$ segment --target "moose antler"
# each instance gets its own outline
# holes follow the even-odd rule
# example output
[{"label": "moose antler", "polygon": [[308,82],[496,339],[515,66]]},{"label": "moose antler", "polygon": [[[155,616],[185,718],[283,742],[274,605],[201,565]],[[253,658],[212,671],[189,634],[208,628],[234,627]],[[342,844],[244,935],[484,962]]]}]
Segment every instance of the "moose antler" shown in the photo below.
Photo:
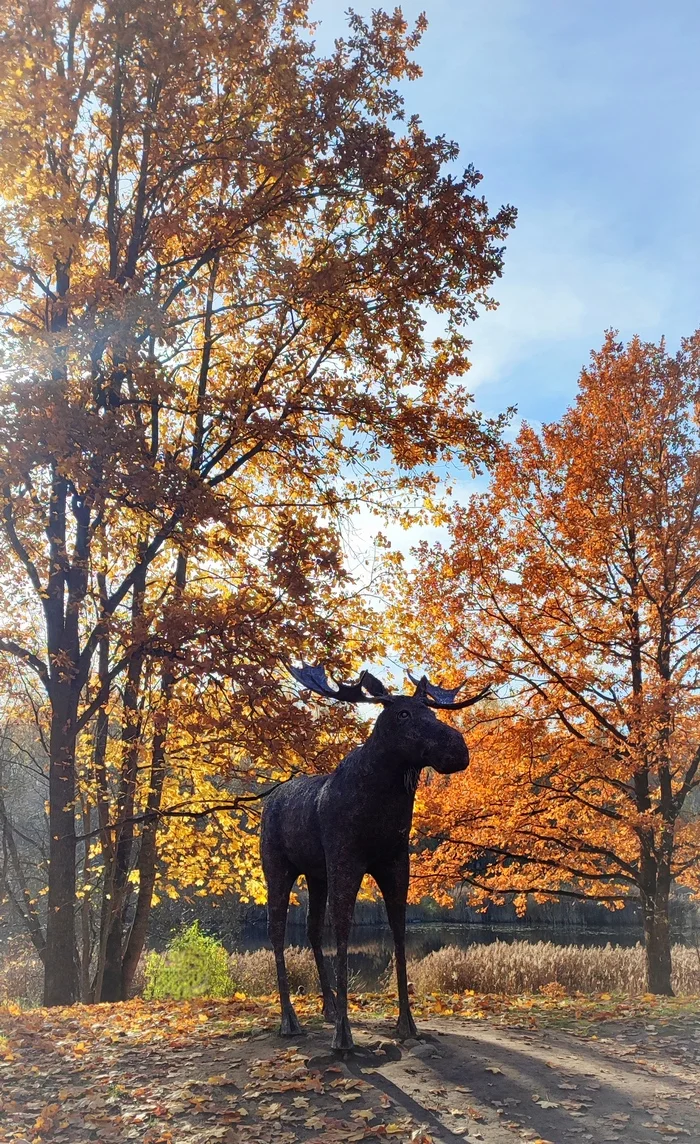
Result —
[{"label": "moose antler", "polygon": [[287,667],[294,679],[307,689],[322,696],[347,703],[374,703],[387,704],[393,699],[382,683],[368,671],[364,670],[355,684],[338,684],[336,690],[329,684],[324,667],[319,665],[314,667],[303,662],[301,668]]},{"label": "moose antler", "polygon": [[415,679],[409,671],[408,676],[410,680],[416,687],[416,695],[422,695],[426,705],[435,709],[448,710],[457,710],[465,708],[474,704],[490,693],[491,688],[489,684],[479,692],[468,698],[457,701],[454,699],[467,681],[463,681],[458,687],[451,689],[442,688],[429,682],[426,676],[422,676],[420,680]]}]

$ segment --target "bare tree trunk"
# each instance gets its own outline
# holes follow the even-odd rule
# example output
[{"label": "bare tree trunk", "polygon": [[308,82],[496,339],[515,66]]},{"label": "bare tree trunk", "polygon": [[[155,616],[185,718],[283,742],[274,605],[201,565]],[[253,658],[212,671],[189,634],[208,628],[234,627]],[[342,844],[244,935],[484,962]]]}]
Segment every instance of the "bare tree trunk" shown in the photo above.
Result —
[{"label": "bare tree trunk", "polygon": [[138,865],[139,873],[139,889],[135,913],[122,963],[122,994],[126,999],[130,996],[132,985],[147,935],[157,871],[157,847],[158,813],[160,809],[166,762],[165,752],[168,726],[169,707],[175,675],[167,663],[163,669],[161,686],[162,708],[152,745],[151,772],[146,811],[149,816],[144,822],[142,831]]},{"label": "bare tree trunk", "polygon": [[[651,993],[673,996],[671,980],[672,968],[669,909],[672,861],[674,850],[674,831],[677,812],[672,789],[670,747],[673,716],[666,696],[662,703],[659,742],[656,749],[661,828],[658,832],[656,867],[653,897],[644,898],[645,932],[648,988]],[[672,621],[665,609],[661,609],[661,627],[657,657],[659,673],[668,688],[671,678]]]},{"label": "bare tree trunk", "polygon": [[662,868],[655,872],[654,882],[642,896],[647,977],[647,988],[650,993],[669,996],[674,996],[671,980],[672,972],[671,945],[669,911],[670,877],[667,871]]},{"label": "bare tree trunk", "polygon": [[70,683],[56,683],[53,689],[50,740],[49,795],[49,877],[46,936],[47,954],[45,965],[44,1005],[72,1005],[78,996],[78,979],[76,963],[75,908],[76,894],[75,773],[75,750],[78,695]]},{"label": "bare tree trunk", "polygon": [[[108,737],[108,718],[107,699],[97,713],[94,741],[94,772],[101,845],[104,867],[97,964],[91,991],[91,1000],[100,1003],[105,963],[114,857],[113,841],[109,828],[109,792],[106,769],[106,757]],[[109,635],[103,635],[99,642],[98,686],[102,689],[107,683],[109,668]],[[103,573],[98,576],[102,598],[106,593]]]},{"label": "bare tree trunk", "polygon": [[104,1002],[117,1002],[125,999],[122,994],[121,968],[123,933],[123,904],[121,892],[118,899],[114,887],[116,877],[112,882],[112,895],[115,900],[115,907],[108,916],[105,949],[104,965],[100,1000]]},{"label": "bare tree trunk", "polygon": [[[122,758],[117,820],[118,830],[115,841],[114,871],[102,983],[101,1001],[117,1002],[125,999],[122,980],[122,960],[124,949],[124,921],[134,840],[134,816],[141,731],[141,716],[139,706],[139,696],[144,655],[142,650],[137,650],[130,659],[123,699]],[[142,564],[134,581],[132,604],[132,636],[136,642],[143,636],[140,630],[146,579],[146,565]]]},{"label": "bare tree trunk", "polygon": [[[81,689],[76,677],[79,654],[79,608],[86,590],[89,512],[84,505],[75,506],[76,534],[74,565],[70,565],[66,548],[66,517],[68,501],[68,483],[59,466],[53,463],[47,527],[51,562],[44,601],[47,642],[49,656],[51,716],[49,755],[49,856],[44,1005],[71,1005],[78,997],[78,977],[76,960],[75,909],[76,900],[75,759],[78,707]],[[55,262],[55,294],[48,317],[50,332],[61,334],[68,326],[69,263]],[[59,349],[57,364],[51,371],[57,397],[63,400],[66,379],[64,350]]]},{"label": "bare tree trunk", "polygon": [[90,866],[89,862],[90,850],[89,836],[91,832],[91,811],[89,805],[84,805],[82,816],[82,830],[85,837],[83,856],[83,894],[80,911],[81,915],[81,945],[80,968],[80,995],[83,1003],[89,1003],[91,995],[90,976],[90,968],[92,953],[92,946],[90,920],[90,900],[89,893],[84,890],[90,879]]},{"label": "bare tree trunk", "polygon": [[[151,755],[151,772],[146,810],[149,817],[144,821],[139,858],[139,890],[135,914],[124,955],[122,970],[122,992],[125,999],[129,996],[137,966],[145,944],[157,871],[157,835],[162,793],[166,770],[166,749],[169,721],[170,705],[176,678],[173,660],[165,660],[162,668],[160,709],[157,715]],[[182,549],[178,554],[175,577],[175,596],[181,597],[186,583],[187,571],[187,559]]]}]

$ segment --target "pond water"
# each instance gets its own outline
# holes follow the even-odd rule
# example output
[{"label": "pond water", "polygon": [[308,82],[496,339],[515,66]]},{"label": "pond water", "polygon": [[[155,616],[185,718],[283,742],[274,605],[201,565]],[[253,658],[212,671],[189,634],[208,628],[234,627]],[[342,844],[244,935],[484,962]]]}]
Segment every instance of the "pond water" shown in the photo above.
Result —
[{"label": "pond water", "polygon": [[[432,952],[448,946],[463,948],[476,944],[488,944],[497,941],[525,941],[531,943],[547,941],[557,944],[599,947],[607,945],[630,947],[642,940],[640,930],[635,926],[595,930],[587,927],[571,926],[558,927],[526,925],[482,925],[436,922],[407,925],[407,951],[409,960],[420,960]],[[355,925],[351,930],[349,950],[349,971],[363,988],[371,989],[377,986],[390,966],[393,949],[392,937],[388,926]],[[250,951],[271,947],[264,925],[247,925],[234,944],[239,951]],[[287,946],[309,947],[304,925],[288,923],[286,937]],[[334,951],[332,932],[329,928],[324,935],[324,950],[331,955]]]}]

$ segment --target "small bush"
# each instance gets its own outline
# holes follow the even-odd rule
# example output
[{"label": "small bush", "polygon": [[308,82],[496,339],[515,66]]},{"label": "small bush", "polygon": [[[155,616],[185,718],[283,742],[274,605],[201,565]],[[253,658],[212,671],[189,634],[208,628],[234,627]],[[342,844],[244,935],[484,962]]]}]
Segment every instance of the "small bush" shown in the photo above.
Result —
[{"label": "small bush", "polygon": [[[273,994],[277,992],[277,980],[274,956],[271,950],[260,949],[252,952],[234,952],[229,959],[229,972],[238,989],[251,996]],[[320,994],[320,986],[313,951],[307,948],[289,947],[285,949],[285,959],[291,993]]]},{"label": "small bush", "polygon": [[145,979],[144,998],[149,999],[175,999],[184,1000],[199,997],[219,998],[229,996],[235,990],[228,968],[228,955],[223,945],[214,938],[202,932],[199,923],[195,923],[173,938],[163,955],[153,952],[145,958]]},{"label": "small bush", "polygon": [[[467,991],[511,995],[543,993],[555,996],[560,989],[569,994],[611,992],[633,995],[643,994],[646,989],[644,948],[640,945],[629,948],[607,946],[603,947],[560,946],[550,942],[529,943],[520,941],[510,943],[497,941],[487,945],[474,945],[465,949],[446,947],[430,954],[421,960],[409,964],[409,977],[418,993],[462,992]],[[696,950],[676,945],[672,949],[674,990],[680,995],[700,994],[700,961]]]},{"label": "small bush", "polygon": [[17,1003],[25,1007],[35,1007],[42,1004],[43,992],[43,966],[41,961],[29,939],[18,935],[8,941],[4,955],[0,959],[0,1004]]}]

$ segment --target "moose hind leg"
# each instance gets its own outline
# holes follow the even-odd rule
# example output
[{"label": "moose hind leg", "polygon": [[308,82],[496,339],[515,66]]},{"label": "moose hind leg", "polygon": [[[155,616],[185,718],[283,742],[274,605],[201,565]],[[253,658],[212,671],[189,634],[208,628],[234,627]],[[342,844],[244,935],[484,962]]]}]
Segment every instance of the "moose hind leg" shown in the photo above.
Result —
[{"label": "moose hind leg", "polygon": [[410,1008],[407,977],[405,940],[405,919],[409,877],[409,862],[406,856],[373,873],[384,899],[389,923],[394,941],[399,1005],[399,1017],[396,1032],[397,1037],[402,1040],[419,1035]]},{"label": "moose hind leg", "polygon": [[347,1014],[347,961],[349,933],[356,899],[364,871],[350,868],[343,863],[338,863],[335,870],[329,872],[330,905],[336,940],[336,1015],[335,1030],[332,1046],[335,1050],[349,1051],[354,1048],[352,1036]]},{"label": "moose hind leg", "polygon": [[290,892],[296,877],[295,873],[287,868],[273,873],[267,872],[268,892],[268,934],[273,946],[277,974],[281,1014],[281,1022],[279,1032],[281,1036],[297,1036],[303,1033],[290,999],[289,986],[284,954],[285,930]]},{"label": "moose hind leg", "polygon": [[307,876],[308,896],[307,935],[315,957],[323,998],[323,1012],[325,1021],[334,1025],[336,1018],[336,1008],[335,997],[331,987],[327,966],[322,947],[322,931],[325,915],[327,895],[327,883],[321,879],[313,879]]}]

